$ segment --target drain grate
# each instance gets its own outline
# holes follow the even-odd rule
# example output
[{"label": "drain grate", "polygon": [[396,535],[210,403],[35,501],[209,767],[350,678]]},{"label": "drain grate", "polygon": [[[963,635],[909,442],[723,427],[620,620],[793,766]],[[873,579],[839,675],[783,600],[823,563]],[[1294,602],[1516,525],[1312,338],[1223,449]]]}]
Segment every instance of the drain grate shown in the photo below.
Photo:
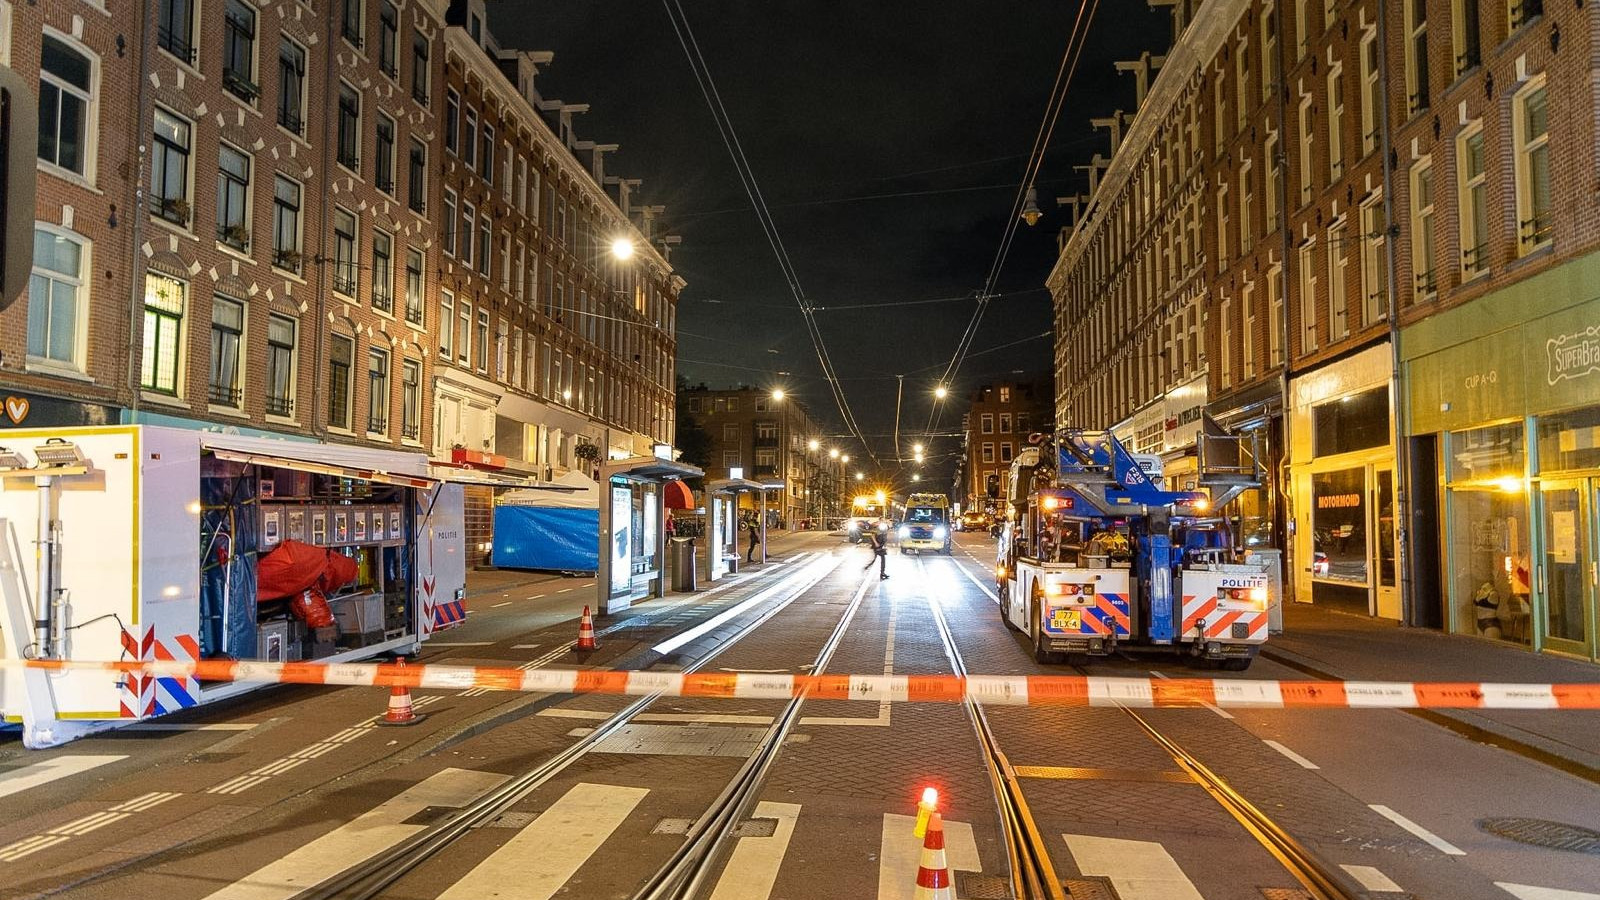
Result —
[{"label": "drain grate", "polygon": [[487,827],[496,828],[517,829],[519,830],[526,827],[536,820],[538,814],[529,812],[504,812],[488,823]]},{"label": "drain grate", "polygon": [[1108,879],[1101,877],[1065,878],[1063,884],[1066,888],[1072,900],[1120,900],[1119,896],[1110,883]]},{"label": "drain grate", "polygon": [[[1274,888],[1262,887],[1260,891],[1264,900],[1314,900],[1311,894],[1303,889],[1283,888]],[[1398,895],[1385,894],[1385,900],[1398,897]]]},{"label": "drain grate", "polygon": [[957,895],[968,900],[1011,900],[1008,880],[1004,877],[970,872],[956,872],[954,878],[957,889]]},{"label": "drain grate", "polygon": [[1600,832],[1580,826],[1548,820],[1516,817],[1497,817],[1479,820],[1476,825],[1483,831],[1518,842],[1544,848],[1594,855],[1600,855]]}]

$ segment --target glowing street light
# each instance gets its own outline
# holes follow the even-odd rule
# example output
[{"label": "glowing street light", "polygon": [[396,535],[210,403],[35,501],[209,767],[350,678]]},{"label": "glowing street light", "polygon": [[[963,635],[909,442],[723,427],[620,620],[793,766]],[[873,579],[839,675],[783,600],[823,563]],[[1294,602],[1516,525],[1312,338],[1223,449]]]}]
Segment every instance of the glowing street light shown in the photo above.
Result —
[{"label": "glowing street light", "polygon": [[920,473],[913,473],[912,478],[913,482],[919,482],[921,478]]},{"label": "glowing street light", "polygon": [[817,451],[820,447],[820,442],[816,439],[810,439],[808,442],[808,449],[811,451]]},{"label": "glowing street light", "polygon": [[855,478],[858,482],[864,480],[864,473],[859,471],[855,473]]},{"label": "glowing street light", "polygon": [[948,394],[948,389],[943,385],[938,385],[934,393],[937,399],[945,399]]},{"label": "glowing street light", "polygon": [[772,390],[771,395],[772,399],[779,401],[783,400],[785,396],[785,391],[780,388]]},{"label": "glowing street light", "polygon": [[925,448],[924,444],[920,443],[915,443],[913,449],[915,454],[921,454],[924,452]]},{"label": "glowing street light", "polygon": [[561,394],[563,401],[570,401],[572,398],[572,392],[569,388],[565,390],[563,390]]},{"label": "glowing street light", "polygon": [[627,260],[631,258],[635,251],[635,247],[634,242],[630,239],[625,237],[621,237],[616,239],[611,243],[610,248],[611,255],[618,260]]},{"label": "glowing street light", "polygon": [[840,459],[840,452],[838,448],[829,448],[829,454],[830,458],[836,459]]},{"label": "glowing street light", "polygon": [[850,460],[850,455],[843,455],[840,459],[843,464],[848,464]]}]

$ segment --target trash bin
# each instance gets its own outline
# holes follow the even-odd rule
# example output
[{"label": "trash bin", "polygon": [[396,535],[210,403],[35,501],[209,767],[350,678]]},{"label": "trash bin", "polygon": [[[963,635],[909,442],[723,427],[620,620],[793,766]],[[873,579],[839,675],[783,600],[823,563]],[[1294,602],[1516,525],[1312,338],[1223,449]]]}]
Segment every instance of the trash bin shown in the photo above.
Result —
[{"label": "trash bin", "polygon": [[724,559],[725,569],[728,575],[738,574],[741,558],[736,553],[731,554],[725,554]]},{"label": "trash bin", "polygon": [[672,587],[674,591],[691,592],[696,589],[696,562],[694,540],[689,537],[675,537],[670,539],[670,560],[673,571]]}]

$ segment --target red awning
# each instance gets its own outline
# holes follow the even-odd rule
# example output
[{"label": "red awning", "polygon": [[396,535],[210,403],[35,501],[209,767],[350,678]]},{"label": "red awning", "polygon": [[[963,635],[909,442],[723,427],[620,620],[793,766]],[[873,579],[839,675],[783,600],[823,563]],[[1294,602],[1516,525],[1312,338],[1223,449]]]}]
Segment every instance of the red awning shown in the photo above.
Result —
[{"label": "red awning", "polygon": [[682,480],[675,479],[664,482],[662,489],[664,494],[666,508],[684,510],[696,508],[692,492]]}]

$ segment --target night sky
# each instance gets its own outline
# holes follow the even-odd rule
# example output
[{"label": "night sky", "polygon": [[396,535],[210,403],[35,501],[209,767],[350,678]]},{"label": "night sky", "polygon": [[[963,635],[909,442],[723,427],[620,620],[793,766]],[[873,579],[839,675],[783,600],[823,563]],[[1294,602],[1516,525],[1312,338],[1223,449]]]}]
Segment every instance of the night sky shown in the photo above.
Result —
[{"label": "night sky", "polygon": [[[1078,7],[1076,3],[921,0],[917,3],[753,2],[690,0],[683,6],[806,293],[815,305],[829,352],[859,423],[892,473],[896,373],[906,375],[901,427],[905,456],[928,422],[934,382],[953,352],[993,260]],[[840,434],[840,420],[791,294],[756,220],[662,4],[637,0],[504,0],[489,3],[490,27],[504,46],[556,53],[537,83],[544,98],[593,105],[575,124],[579,138],[622,145],[607,161],[607,173],[642,178],[643,203],[666,205],[665,226],[683,238],[671,261],[687,282],[678,317],[678,372],[695,384],[782,386]],[[1133,0],[1101,3],[1038,180],[1043,220],[1017,235],[970,356],[953,387],[952,401],[988,378],[1050,370],[1050,340],[1051,312],[1043,282],[1056,256],[1055,237],[1067,214],[1053,199],[1088,187],[1085,175],[1072,168],[1110,150],[1106,135],[1087,120],[1133,106],[1133,78],[1113,70],[1112,61],[1164,50],[1171,38],[1171,16]],[[941,432],[955,431],[964,402],[943,413]],[[926,476],[943,478],[952,466],[944,457],[929,460]],[[948,302],[848,310],[831,308],[940,299]],[[936,454],[955,450],[954,439],[935,442]]]}]

